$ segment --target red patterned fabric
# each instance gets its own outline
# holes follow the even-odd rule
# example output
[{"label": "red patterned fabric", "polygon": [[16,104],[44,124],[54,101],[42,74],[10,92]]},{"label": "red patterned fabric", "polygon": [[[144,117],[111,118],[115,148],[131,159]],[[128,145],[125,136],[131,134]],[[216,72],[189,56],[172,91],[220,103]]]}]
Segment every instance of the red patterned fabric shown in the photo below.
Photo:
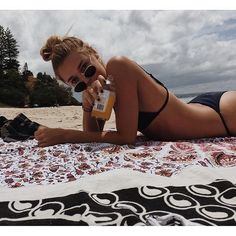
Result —
[{"label": "red patterned fabric", "polygon": [[6,143],[0,138],[0,186],[11,187],[16,187],[34,185],[45,185],[73,181],[88,175],[93,175],[111,170],[125,168],[150,174],[170,177],[177,174],[186,167],[190,165],[199,165],[205,167],[227,167],[236,166],[236,138],[225,138],[203,139],[189,141],[169,142],[148,141],[140,136],[134,146],[126,145],[121,146],[109,144],[92,143],[88,144],[69,144],[59,145],[43,148],[38,148],[36,140],[30,140],[23,142]]}]

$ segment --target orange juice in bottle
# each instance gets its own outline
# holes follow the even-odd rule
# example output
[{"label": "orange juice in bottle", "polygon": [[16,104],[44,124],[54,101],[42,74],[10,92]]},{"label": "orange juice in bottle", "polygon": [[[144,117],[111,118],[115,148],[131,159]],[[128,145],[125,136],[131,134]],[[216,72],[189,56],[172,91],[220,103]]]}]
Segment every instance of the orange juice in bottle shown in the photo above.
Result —
[{"label": "orange juice in bottle", "polygon": [[111,115],[112,109],[114,105],[115,101],[115,93],[113,88],[112,87],[112,83],[110,79],[106,80],[106,83],[103,88],[103,93],[99,93],[100,101],[97,101],[96,99],[92,112],[92,116],[98,119],[106,120],[110,120],[109,119]]}]

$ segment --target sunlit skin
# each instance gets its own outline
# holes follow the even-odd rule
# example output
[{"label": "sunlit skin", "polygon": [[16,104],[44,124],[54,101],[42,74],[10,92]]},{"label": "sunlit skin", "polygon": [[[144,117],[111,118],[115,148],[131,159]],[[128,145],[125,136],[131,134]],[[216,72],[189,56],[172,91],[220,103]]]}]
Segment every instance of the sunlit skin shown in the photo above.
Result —
[{"label": "sunlit skin", "polygon": [[[90,109],[98,96],[97,92],[102,90],[102,85],[109,74],[114,80],[116,91],[116,102],[114,108],[116,120],[116,131],[103,131],[104,122],[91,117],[91,112],[84,112],[83,117],[83,131],[58,128],[40,127],[35,133],[35,137],[38,141],[38,145],[41,147],[63,143],[103,142],[116,144],[120,145],[125,144],[134,144],[137,135],[138,115],[139,111],[153,112],[158,111],[163,104],[166,98],[166,90],[150,78],[136,63],[125,57],[117,56],[110,59],[105,67],[98,61],[98,55],[82,55],[74,51],[65,59],[63,63],[58,69],[58,73],[65,83],[71,84],[73,79],[82,80],[88,85],[87,89],[83,92],[82,99],[84,107]],[[191,139],[207,137],[228,136],[219,115],[211,108],[200,104],[187,104],[179,99],[170,92],[170,95],[168,103],[164,110],[156,117],[142,133],[153,140],[162,140],[171,141],[183,139]],[[220,103],[220,110],[232,134],[236,135],[236,91],[229,91],[222,96]],[[96,67],[96,74],[90,79],[85,78],[79,66],[87,61]]]}]

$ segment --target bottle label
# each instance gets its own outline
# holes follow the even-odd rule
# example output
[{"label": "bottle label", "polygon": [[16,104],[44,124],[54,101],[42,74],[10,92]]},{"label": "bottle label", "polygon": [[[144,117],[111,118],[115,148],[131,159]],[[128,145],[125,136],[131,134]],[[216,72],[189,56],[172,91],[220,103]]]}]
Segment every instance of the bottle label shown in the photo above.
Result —
[{"label": "bottle label", "polygon": [[94,111],[105,112],[106,110],[107,105],[110,94],[110,91],[108,90],[103,90],[103,93],[99,93],[100,101],[97,101],[96,99],[93,109]]}]

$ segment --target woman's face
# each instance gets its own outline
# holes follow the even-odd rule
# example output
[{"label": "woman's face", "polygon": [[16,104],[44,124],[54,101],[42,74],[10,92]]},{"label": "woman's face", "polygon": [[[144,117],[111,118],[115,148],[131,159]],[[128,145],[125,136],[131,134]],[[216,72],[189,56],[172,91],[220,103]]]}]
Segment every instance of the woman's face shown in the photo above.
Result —
[{"label": "woman's face", "polygon": [[[97,57],[95,54],[87,55],[82,54],[77,52],[72,52],[64,61],[62,65],[60,65],[58,69],[58,73],[65,83],[73,87],[74,86],[79,82],[83,81],[87,86],[90,86],[92,82],[96,80],[99,75],[106,77],[106,71],[103,65],[99,62]],[[85,69],[90,65],[92,65],[96,67],[96,73],[87,79],[84,74]]]}]

